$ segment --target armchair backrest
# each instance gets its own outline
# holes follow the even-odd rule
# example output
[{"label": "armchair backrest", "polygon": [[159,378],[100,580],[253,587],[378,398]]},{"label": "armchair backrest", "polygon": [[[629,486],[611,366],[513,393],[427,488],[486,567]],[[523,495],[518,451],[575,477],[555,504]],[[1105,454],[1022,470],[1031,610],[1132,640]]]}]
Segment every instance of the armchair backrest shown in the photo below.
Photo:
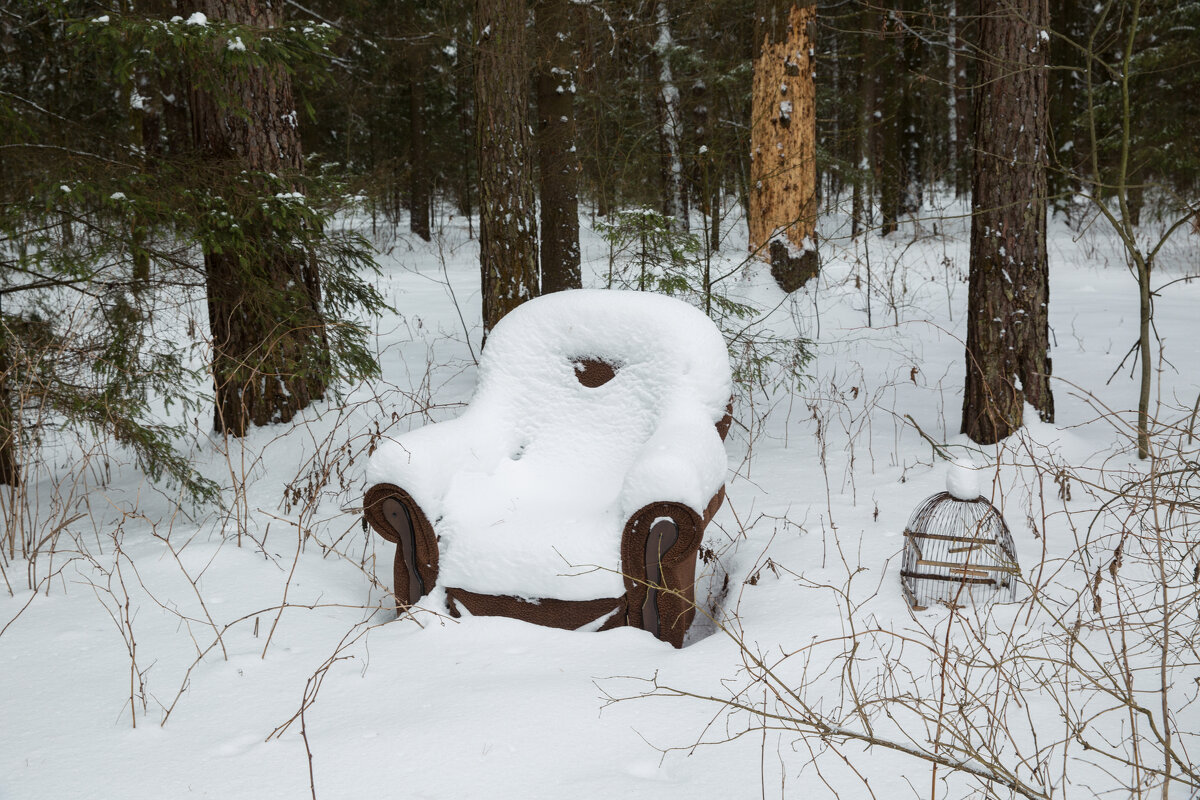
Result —
[{"label": "armchair backrest", "polygon": [[476,393],[471,405],[471,413],[486,414],[511,433],[509,445],[517,455],[527,448],[544,457],[620,458],[629,455],[629,446],[652,436],[662,420],[694,420],[711,425],[723,417],[731,392],[731,376],[726,346],[719,329],[701,312],[680,300],[644,292],[606,290],[576,290],[545,295],[523,305],[506,315],[490,334],[481,359]]}]

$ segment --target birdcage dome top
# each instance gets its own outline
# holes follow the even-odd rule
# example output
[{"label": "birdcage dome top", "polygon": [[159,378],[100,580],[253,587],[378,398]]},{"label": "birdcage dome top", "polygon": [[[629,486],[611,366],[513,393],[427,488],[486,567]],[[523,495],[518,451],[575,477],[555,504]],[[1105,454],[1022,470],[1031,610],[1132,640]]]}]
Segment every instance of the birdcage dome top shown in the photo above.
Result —
[{"label": "birdcage dome top", "polygon": [[908,521],[907,530],[928,533],[955,535],[968,535],[982,531],[992,532],[1000,530],[1009,531],[1000,511],[982,495],[966,501],[946,490],[928,498],[915,509]]}]

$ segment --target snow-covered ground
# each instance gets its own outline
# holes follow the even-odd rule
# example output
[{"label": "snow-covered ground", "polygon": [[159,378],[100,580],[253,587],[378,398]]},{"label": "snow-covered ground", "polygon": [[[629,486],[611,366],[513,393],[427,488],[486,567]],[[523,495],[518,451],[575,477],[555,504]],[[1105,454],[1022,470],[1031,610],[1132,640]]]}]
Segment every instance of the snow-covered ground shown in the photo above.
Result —
[{"label": "snow-covered ground", "polygon": [[[402,236],[382,242],[380,289],[398,312],[373,322],[384,378],[309,410],[300,425],[256,430],[242,442],[203,438],[190,445],[200,469],[226,487],[228,509],[192,512],[115,458],[82,468],[60,455],[55,474],[30,490],[42,517],[27,524],[46,535],[68,522],[34,564],[7,559],[0,589],[0,661],[3,665],[0,798],[300,798],[785,797],[987,797],[971,774],[991,776],[993,796],[1157,793],[1169,769],[1172,798],[1191,798],[1200,749],[1197,571],[1196,442],[1168,425],[1187,425],[1200,389],[1200,281],[1174,283],[1155,300],[1156,330],[1162,346],[1155,395],[1160,476],[1135,457],[1131,424],[1138,389],[1122,359],[1137,338],[1137,291],[1115,241],[1098,222],[1077,233],[1057,218],[1050,223],[1051,316],[1057,421],[1041,424],[1030,409],[1026,430],[995,447],[976,447],[958,433],[963,385],[968,222],[956,206],[890,237],[849,240],[841,217],[825,219],[821,278],[787,298],[763,266],[736,269],[745,254],[744,225],[734,226],[714,266],[730,293],[770,313],[766,325],[816,342],[808,380],[796,391],[770,381],[740,395],[729,442],[728,498],[706,538],[704,610],[681,651],[636,630],[568,633],[500,618],[449,619],[433,609],[400,619],[388,610],[392,548],[360,527],[361,474],[374,438],[457,415],[472,392],[480,335],[477,249],[462,219],[444,218],[434,244]],[[981,465],[981,485],[1011,527],[1026,581],[1015,604],[911,612],[901,594],[898,572],[905,522],[922,499],[945,488],[947,463],[938,452]],[[1155,286],[1200,270],[1200,237],[1181,232],[1159,258]],[[604,283],[610,250],[584,217],[583,252],[591,286]]]}]

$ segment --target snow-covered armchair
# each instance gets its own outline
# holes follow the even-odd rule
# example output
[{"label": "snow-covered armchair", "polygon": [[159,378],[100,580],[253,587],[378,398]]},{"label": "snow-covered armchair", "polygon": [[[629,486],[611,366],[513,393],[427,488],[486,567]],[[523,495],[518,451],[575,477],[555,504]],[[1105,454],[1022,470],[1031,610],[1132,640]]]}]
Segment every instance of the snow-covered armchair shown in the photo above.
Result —
[{"label": "snow-covered armchair", "polygon": [[439,585],[452,615],[504,615],[562,628],[600,630],[625,625],[641,627],[678,648],[693,617],[696,558],[705,527],[723,500],[727,466],[723,440],[730,423],[731,374],[724,337],[703,313],[680,301],[660,295],[626,291],[576,290],[539,297],[510,312],[491,332],[482,355],[474,397],[462,416],[383,441],[369,461],[364,509],[374,531],[395,544],[394,591],[399,607],[412,605]]}]

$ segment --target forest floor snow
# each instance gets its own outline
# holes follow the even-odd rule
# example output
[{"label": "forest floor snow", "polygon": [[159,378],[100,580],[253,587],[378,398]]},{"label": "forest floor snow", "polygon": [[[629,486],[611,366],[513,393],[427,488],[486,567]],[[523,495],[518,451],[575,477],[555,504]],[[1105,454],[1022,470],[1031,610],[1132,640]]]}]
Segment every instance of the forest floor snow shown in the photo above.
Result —
[{"label": "forest floor snow", "polygon": [[[930,797],[968,796],[978,783],[892,747],[836,736],[840,728],[935,751],[970,714],[969,687],[988,699],[977,752],[939,751],[977,769],[987,752],[1019,758],[1063,734],[1066,717],[1104,715],[1088,686],[1071,688],[1082,710],[1062,712],[1044,681],[1040,705],[990,683],[999,670],[965,666],[972,630],[996,650],[1052,639],[1055,623],[1091,603],[1092,575],[1074,555],[1082,548],[1113,549],[1083,532],[1107,495],[1078,482],[1140,471],[1128,427],[1138,388],[1123,358],[1138,336],[1136,285],[1113,238],[1098,224],[1078,233],[1058,218],[1050,223],[1050,296],[1056,421],[1042,424],[1029,408],[1025,431],[994,447],[977,447],[958,434],[963,385],[968,223],[957,206],[937,220],[851,241],[839,216],[824,221],[821,277],[786,297],[757,262],[745,268],[744,224],[732,229],[715,261],[729,294],[770,311],[769,326],[813,339],[816,354],[799,389],[768,383],[740,396],[729,451],[728,499],[708,532],[704,606],[724,622],[724,631],[701,616],[681,651],[632,628],[585,634],[542,628],[503,618],[450,619],[431,610],[398,619],[388,611],[392,548],[360,527],[361,473],[372,436],[454,417],[470,397],[480,336],[478,252],[462,218],[446,218],[431,245],[403,235],[384,241],[377,285],[398,313],[371,321],[384,377],[307,411],[297,425],[258,429],[238,443],[203,436],[189,445],[201,470],[224,486],[228,510],[188,512],[117,457],[74,471],[67,451],[32,493],[44,531],[80,510],[52,555],[7,563],[12,595],[0,584],[0,662],[3,666],[0,798],[303,798],[542,798]],[[910,611],[901,594],[898,567],[907,517],[922,499],[945,488],[946,466],[930,441],[983,467],[983,491],[1006,515],[1024,572],[1062,614],[1030,618],[1027,602],[980,612]],[[1155,318],[1163,359],[1155,365],[1160,418],[1191,408],[1200,388],[1199,281],[1175,283],[1156,299]],[[1067,743],[1054,752],[1068,775],[1044,784],[1090,795],[1130,780],[1128,772]],[[1200,757],[1194,665],[1182,662],[1169,697],[1181,747]],[[1200,238],[1180,233],[1160,258],[1155,285],[1197,271]],[[610,250],[583,216],[585,285],[604,285]],[[718,700],[793,717],[814,714],[833,725],[821,736],[785,720],[768,721]],[[1094,729],[1120,752],[1129,714]],[[1157,676],[1132,677],[1154,708]],[[1049,464],[1077,483],[1069,501]],[[88,484],[70,495],[71,475]]]}]

